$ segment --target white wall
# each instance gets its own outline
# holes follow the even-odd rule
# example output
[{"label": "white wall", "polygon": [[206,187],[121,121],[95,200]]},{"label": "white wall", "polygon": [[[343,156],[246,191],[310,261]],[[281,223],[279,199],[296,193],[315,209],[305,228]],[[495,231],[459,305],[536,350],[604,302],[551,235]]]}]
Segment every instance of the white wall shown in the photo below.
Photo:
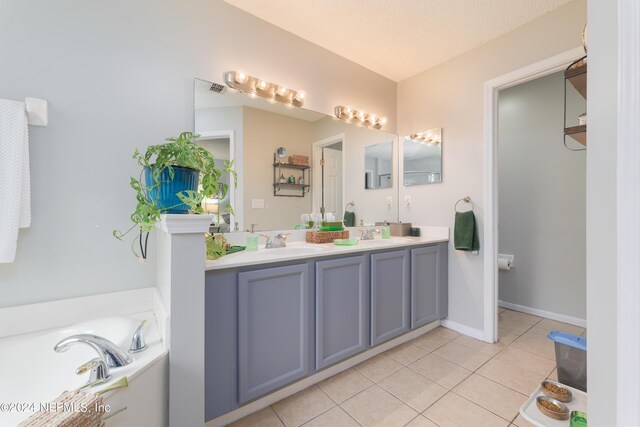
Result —
[{"label": "white wall", "polygon": [[[581,33],[586,20],[586,0],[576,0],[469,52],[399,83],[398,90],[398,130],[401,135],[443,126],[443,184],[400,188],[400,201],[406,195],[412,195],[412,208],[400,207],[400,220],[420,225],[437,225],[453,227],[455,201],[468,194],[474,202],[481,237],[483,232],[484,213],[483,186],[483,85],[486,81],[581,45]],[[483,253],[481,240],[480,255],[474,255],[449,249],[449,320],[479,330],[483,329]]]},{"label": "white wall", "polygon": [[[617,426],[615,414],[617,399],[617,292],[617,234],[616,183],[617,154],[618,28],[617,1],[589,0],[588,11],[589,15],[588,100],[587,205],[587,295],[588,355],[589,426]],[[624,339],[637,340],[637,336]]]},{"label": "white wall", "polygon": [[[499,300],[584,320],[586,316],[586,169],[586,151],[572,152],[563,146],[564,84],[563,70],[556,73],[500,91],[498,104],[499,252],[516,255],[516,263],[512,270],[499,272]],[[567,97],[567,123],[571,126],[577,123],[577,116],[586,111],[586,101],[568,84]],[[568,138],[568,146],[576,148],[580,146]]]},{"label": "white wall", "polygon": [[396,129],[396,83],[218,0],[158,1],[149,0],[101,2],[0,0],[0,51],[2,55],[0,70],[0,97],[19,100],[29,96],[49,100],[49,127],[30,129],[33,214],[32,228],[20,233],[16,262],[0,266],[0,307],[149,286],[155,283],[154,250],[150,250],[150,259],[143,266],[131,255],[129,242],[119,242],[110,235],[113,228],[127,228],[135,200],[128,177],[139,172],[131,156],[136,147],[142,149],[194,126],[193,77],[221,82],[223,71],[242,69],[260,77],[308,92],[307,107],[332,115],[334,106],[349,104],[389,117],[388,130]]}]

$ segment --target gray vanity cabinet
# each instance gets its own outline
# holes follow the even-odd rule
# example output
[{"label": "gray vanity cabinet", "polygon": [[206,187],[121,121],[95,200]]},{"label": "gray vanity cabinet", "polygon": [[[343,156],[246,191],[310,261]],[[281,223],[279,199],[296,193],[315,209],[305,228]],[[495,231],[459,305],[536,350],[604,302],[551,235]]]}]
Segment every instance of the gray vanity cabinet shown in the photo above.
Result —
[{"label": "gray vanity cabinet", "polygon": [[405,249],[371,254],[371,345],[374,346],[404,333],[410,330],[410,290],[409,251]]},{"label": "gray vanity cabinet", "polygon": [[238,273],[238,358],[239,402],[243,403],[307,375],[309,371],[309,325],[310,317],[308,300],[309,296],[309,268],[307,264],[299,264]]},{"label": "gray vanity cabinet", "polygon": [[367,256],[362,255],[316,262],[316,368],[320,369],[345,359],[366,349],[368,345],[369,289],[367,270]]},{"label": "gray vanity cabinet", "polygon": [[448,316],[448,304],[447,277],[448,273],[447,258],[447,246],[443,244],[429,246],[411,249],[411,329],[415,328]]}]

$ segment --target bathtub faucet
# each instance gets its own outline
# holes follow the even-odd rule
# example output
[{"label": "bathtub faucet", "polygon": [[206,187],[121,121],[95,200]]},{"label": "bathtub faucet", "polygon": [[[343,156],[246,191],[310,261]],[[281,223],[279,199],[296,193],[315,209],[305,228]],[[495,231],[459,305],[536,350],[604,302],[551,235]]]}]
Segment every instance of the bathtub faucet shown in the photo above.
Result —
[{"label": "bathtub faucet", "polygon": [[96,335],[88,334],[76,334],[63,339],[55,345],[54,350],[59,353],[67,350],[71,345],[79,343],[85,344],[91,346],[101,357],[106,363],[108,367],[116,368],[130,364],[133,360],[115,344],[107,339]]}]

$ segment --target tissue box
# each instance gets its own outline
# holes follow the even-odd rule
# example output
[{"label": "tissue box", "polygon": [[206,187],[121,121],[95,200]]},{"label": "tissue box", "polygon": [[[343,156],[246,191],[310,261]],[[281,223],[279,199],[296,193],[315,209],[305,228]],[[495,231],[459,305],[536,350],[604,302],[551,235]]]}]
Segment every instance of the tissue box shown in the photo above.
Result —
[{"label": "tissue box", "polygon": [[390,234],[393,236],[410,236],[411,223],[392,223],[376,222],[375,225],[378,226],[390,226]]}]

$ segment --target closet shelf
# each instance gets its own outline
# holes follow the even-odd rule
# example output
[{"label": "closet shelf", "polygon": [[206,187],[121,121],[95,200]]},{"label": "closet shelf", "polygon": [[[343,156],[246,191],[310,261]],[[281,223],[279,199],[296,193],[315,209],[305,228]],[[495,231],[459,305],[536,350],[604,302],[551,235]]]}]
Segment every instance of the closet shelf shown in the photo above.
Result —
[{"label": "closet shelf", "polygon": [[570,68],[565,71],[565,77],[574,87],[586,100],[587,96],[587,63],[583,60],[581,64]]},{"label": "closet shelf", "polygon": [[586,147],[587,143],[587,130],[586,125],[580,125],[578,126],[568,127],[564,129],[564,135],[569,136],[578,142]]}]

